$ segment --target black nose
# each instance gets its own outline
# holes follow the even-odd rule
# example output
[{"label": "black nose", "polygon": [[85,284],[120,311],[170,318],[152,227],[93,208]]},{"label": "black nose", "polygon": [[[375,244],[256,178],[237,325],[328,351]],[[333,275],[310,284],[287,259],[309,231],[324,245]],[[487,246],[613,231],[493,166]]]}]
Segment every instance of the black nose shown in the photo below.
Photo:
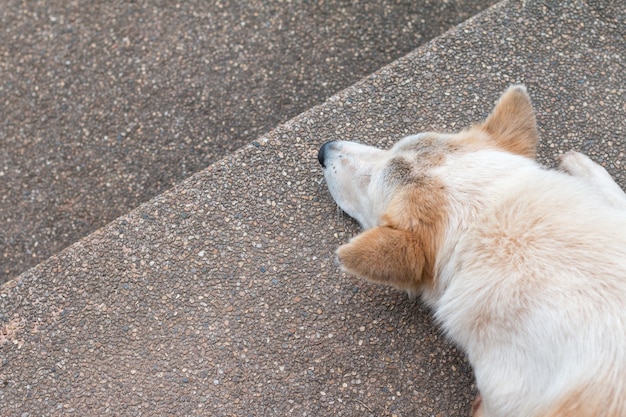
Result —
[{"label": "black nose", "polygon": [[321,146],[318,152],[318,160],[322,167],[324,168],[326,167],[325,162],[326,153],[328,146],[334,142],[335,141],[328,141]]}]

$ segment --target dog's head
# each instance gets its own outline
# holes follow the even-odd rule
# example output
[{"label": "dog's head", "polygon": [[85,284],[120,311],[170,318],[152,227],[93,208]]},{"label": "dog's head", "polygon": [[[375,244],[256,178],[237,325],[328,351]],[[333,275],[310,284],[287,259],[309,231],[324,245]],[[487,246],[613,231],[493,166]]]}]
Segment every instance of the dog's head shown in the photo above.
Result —
[{"label": "dog's head", "polygon": [[491,182],[506,173],[510,166],[535,156],[537,139],[536,122],[529,98],[523,86],[512,86],[502,96],[485,122],[456,134],[424,133],[404,138],[387,151],[352,142],[338,141],[327,142],[320,148],[318,156],[331,194],[340,207],[366,230],[338,249],[337,254],[343,269],[347,272],[371,281],[389,284],[413,294],[432,284],[439,249],[449,230],[462,227],[460,222],[468,221],[489,197],[485,193]]}]

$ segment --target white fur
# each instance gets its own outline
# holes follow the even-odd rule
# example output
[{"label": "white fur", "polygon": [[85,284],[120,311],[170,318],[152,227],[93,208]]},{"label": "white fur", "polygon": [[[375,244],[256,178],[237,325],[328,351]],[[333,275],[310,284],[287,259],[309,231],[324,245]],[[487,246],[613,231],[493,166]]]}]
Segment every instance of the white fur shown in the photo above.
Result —
[{"label": "white fur", "polygon": [[[617,389],[622,398],[626,398],[626,211],[621,207],[626,201],[626,196],[615,193],[616,184],[608,177],[596,174],[602,168],[594,164],[593,175],[576,177],[545,169],[522,157],[488,151],[465,155],[452,160],[439,170],[452,191],[458,188],[475,190],[453,203],[449,230],[438,260],[439,273],[434,290],[425,296],[448,335],[465,350],[474,368],[478,387],[482,395],[485,416],[534,416],[546,411],[558,399],[586,386],[607,387],[603,390]],[[532,240],[532,244],[507,254],[490,236],[499,230],[509,236],[522,236]],[[482,331],[477,333],[474,323],[484,319],[486,313],[495,319]],[[623,401],[619,412],[626,414]],[[472,167],[489,167],[489,171]]]}]

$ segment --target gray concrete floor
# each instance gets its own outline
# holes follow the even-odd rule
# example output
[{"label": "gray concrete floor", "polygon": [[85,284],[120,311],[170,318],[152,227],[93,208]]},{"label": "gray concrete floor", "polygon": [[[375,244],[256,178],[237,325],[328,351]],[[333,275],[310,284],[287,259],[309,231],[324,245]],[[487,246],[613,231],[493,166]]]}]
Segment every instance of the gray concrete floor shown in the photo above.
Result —
[{"label": "gray concrete floor", "polygon": [[73,1],[26,2],[2,0],[0,20],[0,283],[27,269],[169,187],[326,98],[492,4],[496,0],[408,1],[238,1]]},{"label": "gray concrete floor", "polygon": [[338,211],[324,185],[316,157],[318,147],[328,139],[355,139],[387,147],[406,134],[427,130],[457,130],[486,116],[501,92],[511,83],[526,83],[536,109],[541,141],[540,160],[550,165],[560,153],[573,149],[582,150],[604,165],[624,188],[626,184],[625,46],[619,27],[582,1],[546,1],[504,2],[297,117],[116,220],[0,288],[0,415],[9,417],[30,415],[211,416],[299,416],[399,417],[466,416],[474,393],[471,370],[463,355],[446,341],[421,303],[393,290],[371,285],[339,273],[332,252],[359,230],[354,223]]}]

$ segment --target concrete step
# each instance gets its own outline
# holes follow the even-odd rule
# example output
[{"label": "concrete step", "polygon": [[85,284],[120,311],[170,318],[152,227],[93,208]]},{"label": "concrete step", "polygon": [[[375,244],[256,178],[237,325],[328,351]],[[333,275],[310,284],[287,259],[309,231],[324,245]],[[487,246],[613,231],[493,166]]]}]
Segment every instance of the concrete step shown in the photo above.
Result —
[{"label": "concrete step", "polygon": [[604,165],[624,187],[626,108],[624,104],[625,46],[619,26],[582,1],[533,1],[501,3],[288,122],[111,223],[0,288],[0,404],[2,416],[47,415],[374,416],[465,416],[474,395],[471,370],[463,355],[445,340],[420,302],[395,291],[370,285],[339,273],[332,252],[359,229],[337,209],[327,193],[316,160],[317,148],[328,139],[353,139],[386,147],[406,134],[427,130],[456,130],[483,118],[499,95],[511,83],[525,83],[534,101],[541,135],[540,159],[549,165],[559,153],[572,149],[582,150]]},{"label": "concrete step", "polygon": [[340,1],[216,1],[154,2],[143,0],[130,2],[52,1],[42,3],[4,2],[0,16],[0,260],[0,283],[36,264],[145,201],[316,104],[483,9],[497,0],[403,1],[352,2]]}]

